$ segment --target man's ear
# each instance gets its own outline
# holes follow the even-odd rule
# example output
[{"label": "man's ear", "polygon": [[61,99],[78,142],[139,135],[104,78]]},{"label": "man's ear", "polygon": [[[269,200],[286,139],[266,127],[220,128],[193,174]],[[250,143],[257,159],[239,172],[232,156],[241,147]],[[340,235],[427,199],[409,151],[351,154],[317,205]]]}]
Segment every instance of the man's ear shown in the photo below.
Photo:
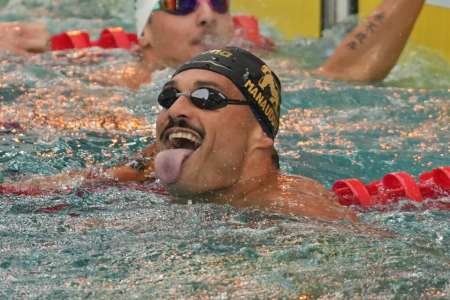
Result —
[{"label": "man's ear", "polygon": [[145,26],[142,37],[140,37],[140,45],[144,48],[151,46],[152,35],[150,26],[150,22]]},{"label": "man's ear", "polygon": [[267,135],[262,129],[259,124],[258,124],[256,128],[251,132],[249,142],[250,142],[249,147],[252,150],[259,150],[272,149],[274,144],[274,140]]}]

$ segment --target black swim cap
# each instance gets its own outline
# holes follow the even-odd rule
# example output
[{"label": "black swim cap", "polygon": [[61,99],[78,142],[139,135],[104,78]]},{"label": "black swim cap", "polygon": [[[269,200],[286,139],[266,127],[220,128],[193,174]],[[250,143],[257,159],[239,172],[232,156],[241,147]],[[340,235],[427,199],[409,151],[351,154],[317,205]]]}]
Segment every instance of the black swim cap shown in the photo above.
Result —
[{"label": "black swim cap", "polygon": [[274,139],[278,131],[279,124],[281,97],[281,86],[280,81],[276,74],[259,58],[247,51],[236,47],[225,47],[227,48],[213,50],[200,54],[178,68],[172,77],[186,70],[193,69],[202,69],[211,71],[222,75],[230,79],[246,98],[256,118],[267,135]]}]

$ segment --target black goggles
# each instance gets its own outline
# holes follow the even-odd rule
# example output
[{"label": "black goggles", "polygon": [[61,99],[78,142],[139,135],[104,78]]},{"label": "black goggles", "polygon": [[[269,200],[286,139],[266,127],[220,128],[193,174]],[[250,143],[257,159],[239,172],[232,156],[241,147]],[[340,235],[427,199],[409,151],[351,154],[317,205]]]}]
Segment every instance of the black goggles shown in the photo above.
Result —
[{"label": "black goggles", "polygon": [[216,12],[220,14],[226,14],[229,10],[229,0],[159,0],[159,9],[168,13],[176,15],[186,15],[191,13],[197,9],[199,2],[204,1],[208,2],[211,8]]},{"label": "black goggles", "polygon": [[224,107],[228,105],[246,105],[250,104],[246,101],[229,99],[220,92],[214,89],[207,87],[202,87],[197,89],[193,91],[189,94],[182,93],[173,87],[169,87],[163,89],[163,90],[158,97],[158,102],[163,108],[168,109],[182,96],[185,96],[190,99],[191,103],[197,107],[204,110],[215,110]]}]

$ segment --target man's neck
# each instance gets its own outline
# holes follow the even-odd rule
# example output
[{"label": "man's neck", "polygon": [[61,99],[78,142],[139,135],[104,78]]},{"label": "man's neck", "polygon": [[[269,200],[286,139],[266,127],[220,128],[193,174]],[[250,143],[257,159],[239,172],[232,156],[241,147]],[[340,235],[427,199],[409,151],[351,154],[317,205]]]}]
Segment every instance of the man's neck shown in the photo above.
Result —
[{"label": "man's neck", "polygon": [[243,178],[228,188],[207,193],[200,196],[204,201],[222,204],[228,204],[233,206],[242,208],[249,207],[255,207],[256,204],[277,190],[278,186],[277,182],[278,180],[279,171],[275,169],[247,178]]},{"label": "man's neck", "polygon": [[142,49],[142,62],[140,63],[140,67],[150,73],[150,74],[157,70],[162,69],[166,66],[162,64],[161,65],[161,60],[150,47],[148,47]]}]

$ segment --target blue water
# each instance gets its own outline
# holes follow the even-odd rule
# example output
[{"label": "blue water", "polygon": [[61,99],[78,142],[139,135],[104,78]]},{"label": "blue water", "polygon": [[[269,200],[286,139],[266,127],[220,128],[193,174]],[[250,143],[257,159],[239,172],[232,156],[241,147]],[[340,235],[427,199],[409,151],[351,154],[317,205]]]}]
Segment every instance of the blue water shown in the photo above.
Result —
[{"label": "blue water", "polygon": [[[361,224],[353,226],[343,223],[332,223],[210,204],[179,205],[170,203],[166,197],[131,186],[106,186],[96,190],[76,189],[70,193],[36,197],[0,196],[0,299],[122,298],[303,299],[361,298],[366,299],[450,299],[450,212],[437,210],[392,211],[360,213]],[[279,41],[283,45],[281,53],[266,58],[281,76],[284,86],[282,127],[277,143],[283,171],[313,177],[329,187],[337,178],[356,177],[368,181],[380,178],[388,172],[402,170],[415,174],[449,164],[450,128],[450,66],[431,51],[409,46],[398,65],[386,81],[377,85],[360,86],[321,80],[306,76],[299,68],[317,66],[347,30],[347,24],[332,29],[321,41],[297,40],[293,42]],[[79,53],[55,54],[49,53],[26,59],[0,53],[0,151],[0,181],[13,181],[38,175],[53,175],[65,171],[99,165],[110,166],[125,160],[151,142],[154,130],[153,123],[158,111],[154,98],[171,70],[165,70],[155,74],[155,81],[134,92],[123,88],[102,86],[88,79],[89,72],[123,65],[135,58],[127,52],[116,50],[103,53],[100,59],[92,61],[79,57]],[[39,18],[49,23],[53,32],[81,27],[94,33],[106,26],[119,24],[132,30],[130,1],[23,1],[0,1],[0,20]],[[67,207],[56,213],[47,213],[45,209],[62,203]]]}]

